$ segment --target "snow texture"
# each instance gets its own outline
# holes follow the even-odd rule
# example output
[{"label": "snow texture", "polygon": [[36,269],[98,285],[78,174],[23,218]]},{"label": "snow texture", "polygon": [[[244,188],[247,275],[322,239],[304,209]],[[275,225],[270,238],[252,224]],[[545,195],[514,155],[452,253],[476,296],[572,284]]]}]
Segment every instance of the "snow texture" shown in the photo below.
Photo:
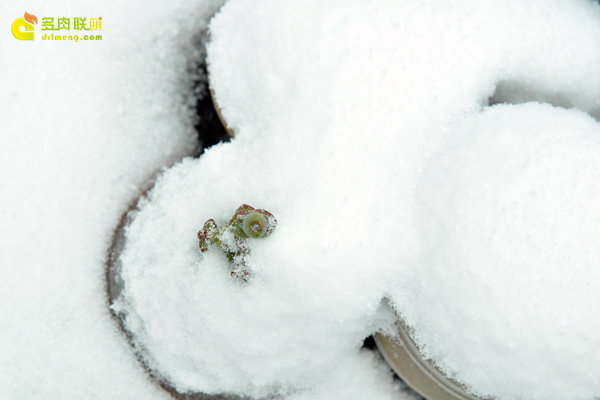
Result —
[{"label": "snow texture", "polygon": [[[199,159],[187,159],[163,174],[126,231],[127,244],[122,255],[124,291],[114,309],[123,315],[138,350],[152,370],[182,392],[230,392],[259,397],[278,394],[291,398],[398,398],[402,396],[385,373],[378,380],[360,348],[363,338],[377,329],[389,329],[394,316],[382,304],[387,297],[411,327],[426,356],[476,394],[504,399],[592,399],[600,394],[599,317],[600,254],[594,250],[598,236],[597,191],[600,130],[595,117],[600,116],[600,6],[589,1],[381,1],[292,2],[232,0],[213,18],[208,56],[211,86],[236,139],[212,148]],[[242,202],[273,212],[279,224],[271,237],[253,243],[249,263],[254,274],[248,286],[230,278],[226,257],[216,250],[200,255],[195,234],[209,218],[225,223]],[[340,396],[352,384],[352,394]]]},{"label": "snow texture", "polygon": [[498,105],[460,123],[448,137],[448,144],[428,167],[419,187],[421,252],[416,279],[427,284],[410,292],[422,308],[411,318],[427,354],[479,393],[507,399],[593,399],[599,395],[600,360],[599,313],[600,293],[598,289],[600,274],[600,210],[595,206],[600,200],[600,124],[582,112],[533,103],[519,105]]},{"label": "snow texture", "polygon": [[[197,143],[193,126],[192,63],[200,61],[199,40],[209,18],[220,5],[220,1],[122,2],[26,1],[1,2],[0,69],[0,225],[0,398],[8,400],[119,399],[169,399],[168,395],[151,381],[140,366],[108,310],[105,285],[105,256],[115,228],[123,212],[159,170],[192,153]],[[11,35],[10,26],[25,11],[43,17],[103,16],[103,40],[99,42],[44,42],[38,37],[32,41],[18,41]],[[35,35],[42,35],[38,24]]]},{"label": "snow texture", "polygon": [[[104,258],[122,213],[167,166],[126,231],[127,245],[122,255],[124,292],[113,308],[124,315],[138,352],[154,373],[182,392],[235,393],[258,397],[277,394],[288,399],[412,399],[377,356],[360,349],[363,339],[375,330],[391,328],[394,316],[384,304],[388,298],[414,331],[427,356],[478,394],[505,399],[590,400],[600,395],[599,310],[600,255],[594,246],[598,241],[598,173],[600,97],[600,8],[595,2],[579,0],[435,1],[229,1],[212,22],[209,56],[212,88],[236,139],[210,149],[198,159],[184,158],[195,152],[191,87],[204,27],[221,2],[181,0],[137,3],[52,2],[2,3],[4,33],[0,38],[0,104],[0,269],[0,397],[4,399],[169,399],[142,368],[107,309]],[[201,256],[195,234],[209,217],[225,223],[242,202],[273,212],[279,223],[271,237],[253,242],[249,263],[254,275],[248,285],[230,278],[225,254],[212,250]],[[20,42],[11,37],[7,27],[25,10],[38,15],[103,15],[105,39],[100,43]]]}]

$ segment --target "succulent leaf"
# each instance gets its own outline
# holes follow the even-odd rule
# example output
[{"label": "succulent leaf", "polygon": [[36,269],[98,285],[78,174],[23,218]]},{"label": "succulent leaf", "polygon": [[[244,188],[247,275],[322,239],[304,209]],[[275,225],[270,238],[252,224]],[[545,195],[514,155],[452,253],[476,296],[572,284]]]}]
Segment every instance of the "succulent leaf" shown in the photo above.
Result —
[{"label": "succulent leaf", "polygon": [[249,280],[250,274],[246,259],[250,253],[250,249],[248,245],[248,239],[257,239],[266,237],[272,233],[276,226],[277,221],[272,214],[267,211],[260,209],[256,209],[243,203],[235,212],[228,224],[218,227],[215,221],[212,219],[207,220],[202,229],[198,233],[200,252],[205,252],[213,245],[219,246],[225,253],[232,266],[231,276],[239,278],[246,282]]}]

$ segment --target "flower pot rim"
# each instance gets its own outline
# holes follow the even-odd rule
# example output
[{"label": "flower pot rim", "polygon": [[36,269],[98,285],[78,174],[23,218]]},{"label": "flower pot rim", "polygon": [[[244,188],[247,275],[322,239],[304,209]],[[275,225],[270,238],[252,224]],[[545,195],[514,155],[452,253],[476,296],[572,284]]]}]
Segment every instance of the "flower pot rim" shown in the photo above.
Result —
[{"label": "flower pot rim", "polygon": [[446,375],[436,367],[433,362],[424,358],[417,344],[410,334],[411,330],[402,318],[398,317],[397,330],[393,335],[379,332],[374,335],[375,343],[386,361],[394,371],[409,387],[428,400],[482,400],[478,397],[468,393],[465,387]]}]

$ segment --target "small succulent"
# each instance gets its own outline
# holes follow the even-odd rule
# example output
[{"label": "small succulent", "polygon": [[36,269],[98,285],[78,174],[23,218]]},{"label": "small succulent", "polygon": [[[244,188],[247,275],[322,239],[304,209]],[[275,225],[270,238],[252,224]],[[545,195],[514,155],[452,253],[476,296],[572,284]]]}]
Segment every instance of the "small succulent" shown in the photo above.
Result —
[{"label": "small succulent", "polygon": [[232,264],[231,276],[239,278],[247,282],[249,280],[250,274],[247,264],[247,257],[250,253],[250,248],[248,242],[249,239],[255,239],[264,238],[270,235],[276,227],[277,222],[273,215],[267,211],[261,209],[257,209],[245,204],[238,208],[231,219],[228,224],[218,227],[215,221],[212,219],[207,220],[202,229],[198,233],[200,252],[205,252],[211,247],[216,245],[220,247],[224,250],[227,257]]}]

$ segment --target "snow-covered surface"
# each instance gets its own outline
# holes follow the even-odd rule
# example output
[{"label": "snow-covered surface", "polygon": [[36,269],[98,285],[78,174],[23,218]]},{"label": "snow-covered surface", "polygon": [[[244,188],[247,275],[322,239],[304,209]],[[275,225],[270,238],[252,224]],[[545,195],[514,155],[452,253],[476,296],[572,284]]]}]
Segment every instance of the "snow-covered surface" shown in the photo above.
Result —
[{"label": "snow-covered surface", "polygon": [[[506,399],[591,399],[600,393],[598,322],[600,266],[597,241],[598,124],[584,113],[600,116],[600,8],[584,0],[476,1],[266,1],[232,0],[213,23],[209,57],[214,93],[237,137],[196,159],[186,159],[164,173],[128,230],[123,262],[124,296],[114,307],[122,311],[146,364],[180,391],[234,392],[257,396],[280,392],[290,399],[400,399],[409,396],[375,355],[359,349],[363,339],[373,331],[390,327],[393,316],[381,303],[386,295],[410,324],[429,357],[478,392]],[[107,311],[103,262],[119,217],[158,171],[192,153],[195,146],[190,107],[190,62],[198,57],[199,32],[220,1],[182,1],[109,4],[62,3],[2,3],[4,34],[0,38],[0,223],[0,323],[0,397],[4,399],[168,399],[145,372]],[[230,278],[225,256],[214,249],[201,256],[195,234],[208,217],[224,223],[242,202],[273,212],[279,227],[269,238],[253,243],[250,264],[254,275],[248,286]],[[7,28],[25,10],[42,15],[103,15],[103,43],[17,42]],[[582,111],[531,105],[484,107],[497,86],[495,101],[543,100]]]},{"label": "snow-covered surface", "polygon": [[422,244],[417,280],[427,283],[412,293],[422,309],[412,315],[421,343],[426,345],[426,353],[480,392],[504,399],[594,399],[600,392],[600,312],[600,209],[596,206],[600,200],[600,124],[586,114],[532,103],[522,105],[496,106],[460,123],[448,137],[448,144],[428,167],[421,182],[419,193]]},{"label": "snow-covered surface", "polygon": [[[186,160],[163,175],[126,232],[126,246],[122,256],[123,297],[115,304],[147,365],[181,391],[234,392],[259,397],[274,393],[323,399],[352,385],[354,399],[399,398],[387,374],[375,380],[373,367],[359,350],[364,337],[376,329],[388,329],[393,318],[381,302],[387,296],[415,331],[416,339],[439,366],[478,393],[505,399],[591,399],[600,394],[598,295],[600,256],[593,246],[598,236],[596,205],[600,127],[588,114],[600,116],[600,6],[588,1],[488,1],[293,2],[232,0],[212,22],[208,56],[212,86],[235,140],[211,149],[200,158]],[[248,286],[230,278],[226,257],[216,249],[200,255],[195,234],[209,217],[224,224],[242,202],[273,212],[279,227],[269,238],[253,242],[249,262],[254,274]],[[490,96],[494,102],[546,101],[565,108],[534,104],[487,107]]]},{"label": "snow-covered surface", "polygon": [[[189,102],[193,98],[188,67],[199,58],[197,41],[209,17],[219,6],[219,1],[128,2],[112,3],[61,1],[20,1],[0,3],[1,26],[0,47],[0,272],[0,398],[8,400],[27,399],[59,400],[66,399],[169,399],[168,395],[151,382],[139,364],[110,315],[106,299],[104,261],[113,232],[122,213],[158,170],[193,152],[196,139]],[[10,26],[25,11],[43,17],[103,16],[103,42],[69,42],[19,41],[12,37]]]}]

